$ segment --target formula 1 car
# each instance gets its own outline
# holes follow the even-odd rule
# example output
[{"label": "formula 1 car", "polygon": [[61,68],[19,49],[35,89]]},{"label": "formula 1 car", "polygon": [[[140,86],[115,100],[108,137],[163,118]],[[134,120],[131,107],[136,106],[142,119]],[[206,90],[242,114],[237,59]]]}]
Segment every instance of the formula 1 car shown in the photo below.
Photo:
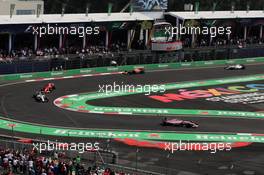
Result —
[{"label": "formula 1 car", "polygon": [[44,92],[42,91],[37,91],[39,92],[35,92],[37,93],[33,95],[33,98],[38,102],[47,103],[49,101]]},{"label": "formula 1 car", "polygon": [[138,74],[144,74],[145,73],[145,69],[143,68],[136,68],[130,71],[125,71],[121,74],[127,75]]},{"label": "formula 1 car", "polygon": [[53,84],[55,83],[49,83],[45,85],[42,89],[42,91],[46,92],[44,93],[49,93],[56,89],[55,85]]},{"label": "formula 1 car", "polygon": [[245,66],[241,64],[238,64],[234,65],[230,65],[224,68],[227,70],[241,70],[245,69]]},{"label": "formula 1 car", "polygon": [[197,128],[199,125],[195,123],[190,121],[186,121],[177,119],[169,119],[165,118],[165,120],[164,118],[161,124],[163,126],[176,126],[190,128]]}]

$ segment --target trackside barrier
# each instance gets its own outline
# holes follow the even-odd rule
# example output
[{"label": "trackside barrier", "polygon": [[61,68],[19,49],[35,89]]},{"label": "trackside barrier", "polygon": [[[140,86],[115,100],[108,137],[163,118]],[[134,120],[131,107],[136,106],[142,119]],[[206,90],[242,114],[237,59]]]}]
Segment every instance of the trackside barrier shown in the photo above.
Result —
[{"label": "trackside barrier", "polygon": [[203,67],[218,66],[229,64],[248,64],[264,62],[264,57],[258,57],[254,58],[235,59],[229,60],[218,60],[206,61],[184,62],[174,63],[154,64],[134,65],[130,65],[114,67],[102,67],[92,68],[78,69],[59,71],[30,73],[18,74],[0,75],[0,81],[20,80],[27,79],[48,78],[54,77],[71,76],[83,74],[107,73],[111,72],[115,72],[129,70],[139,67],[143,67],[147,70],[170,69],[179,69],[184,68]]}]

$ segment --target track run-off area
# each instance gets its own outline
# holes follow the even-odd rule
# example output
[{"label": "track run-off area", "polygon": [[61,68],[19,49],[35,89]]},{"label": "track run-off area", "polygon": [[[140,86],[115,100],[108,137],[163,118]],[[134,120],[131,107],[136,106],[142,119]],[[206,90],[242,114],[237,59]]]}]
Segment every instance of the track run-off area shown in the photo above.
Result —
[{"label": "track run-off area", "polygon": [[[156,141],[176,141],[180,140],[218,142],[239,142],[264,143],[264,133],[248,132],[229,132],[225,131],[225,125],[221,126],[221,121],[218,125],[223,129],[219,132],[184,130],[180,131],[155,129],[155,127],[143,129],[132,126],[130,128],[126,127],[108,128],[108,124],[115,125],[115,121],[122,117],[124,121],[128,118],[137,122],[137,119],[144,118],[148,121],[152,118],[159,118],[160,121],[163,116],[183,117],[187,116],[199,119],[206,117],[202,120],[210,120],[214,117],[215,121],[223,119],[231,119],[235,120],[239,123],[240,120],[253,120],[257,122],[264,119],[264,113],[244,111],[242,108],[240,111],[228,110],[183,109],[171,108],[147,108],[128,107],[106,106],[95,106],[88,103],[98,99],[109,99],[114,97],[131,96],[145,92],[136,90],[132,92],[120,92],[108,94],[97,92],[98,84],[100,84],[100,78],[104,76],[102,84],[106,82],[110,83],[116,80],[121,81],[130,81],[143,83],[159,84],[163,84],[166,90],[182,89],[239,83],[252,82],[251,89],[258,91],[263,90],[264,88],[255,82],[264,81],[264,75],[261,71],[253,72],[245,70],[246,73],[235,72],[233,76],[228,70],[227,77],[221,68],[209,69],[208,68],[193,70],[173,70],[148,72],[144,75],[127,76],[116,73],[91,77],[90,75],[82,76],[81,78],[71,77],[62,78],[57,80],[49,79],[27,80],[23,82],[9,84],[4,84],[0,87],[0,91],[8,89],[9,94],[1,98],[1,110],[0,129],[6,130],[31,134],[39,134],[53,136],[93,138],[120,139],[130,139]],[[35,104],[28,94],[34,93],[33,89],[37,86],[47,83],[47,80],[52,81],[57,85],[57,89],[60,93],[51,94],[51,100],[53,100],[53,104]],[[65,125],[53,119],[63,114],[75,122],[74,116],[79,115],[84,118],[80,121],[87,121],[87,127],[82,127]],[[40,114],[46,117],[49,123],[39,122],[36,115],[32,121],[29,118],[36,114],[32,111],[39,109]],[[89,126],[90,116],[94,120],[99,120],[102,124],[94,127]],[[186,75],[178,78],[181,73],[186,73],[188,72],[195,77],[185,79]],[[17,89],[25,92],[14,101],[16,94],[18,94]],[[148,79],[150,76],[152,82],[144,82],[144,76]],[[218,73],[215,78],[212,73],[219,69]],[[18,105],[18,100],[25,98],[25,105],[22,100]],[[139,115],[132,119],[131,115]],[[117,116],[120,118],[110,117],[112,116]],[[21,109],[23,112],[16,112]],[[195,73],[200,71],[200,75]],[[133,77],[138,80],[133,81]],[[44,120],[42,116],[39,120]],[[148,123],[145,125],[150,125],[153,123]],[[258,68],[263,65],[257,65]],[[171,78],[177,74],[177,77]],[[253,70],[255,66],[251,66]],[[157,77],[160,73],[161,77]],[[98,80],[95,84],[94,80]],[[12,106],[10,104],[13,99]],[[46,113],[42,113],[45,109]],[[110,119],[112,123],[108,123]],[[21,116],[16,115],[20,113]],[[14,109],[15,105],[17,109]]]}]

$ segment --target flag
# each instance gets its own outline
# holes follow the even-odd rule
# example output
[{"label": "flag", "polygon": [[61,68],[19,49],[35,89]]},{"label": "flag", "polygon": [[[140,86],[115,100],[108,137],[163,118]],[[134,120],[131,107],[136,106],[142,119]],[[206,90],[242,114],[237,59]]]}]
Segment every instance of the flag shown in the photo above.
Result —
[{"label": "flag", "polygon": [[88,16],[90,9],[90,4],[88,2],[86,5],[86,16]]},{"label": "flag", "polygon": [[108,16],[110,16],[112,11],[113,4],[111,3],[109,3],[108,6]]},{"label": "flag", "polygon": [[246,8],[248,13],[250,10],[250,6],[249,2],[248,1]]},{"label": "flag", "polygon": [[10,17],[11,19],[14,12],[15,6],[15,4],[11,4],[10,7]]},{"label": "flag", "polygon": [[201,4],[197,1],[195,4],[195,13],[197,14],[199,10],[199,5]]},{"label": "flag", "polygon": [[212,11],[215,12],[217,4],[216,2],[213,3],[213,7]]},{"label": "flag", "polygon": [[66,7],[66,4],[64,3],[63,2],[62,7],[61,16],[64,16],[65,11]]},{"label": "flag", "polygon": [[40,5],[42,4],[38,4],[37,7],[37,19],[40,15],[42,6]]},{"label": "flag", "polygon": [[131,2],[130,4],[130,15],[132,15],[133,11],[133,6]]},{"label": "flag", "polygon": [[234,13],[235,8],[235,4],[236,3],[232,2],[231,9],[231,13]]}]

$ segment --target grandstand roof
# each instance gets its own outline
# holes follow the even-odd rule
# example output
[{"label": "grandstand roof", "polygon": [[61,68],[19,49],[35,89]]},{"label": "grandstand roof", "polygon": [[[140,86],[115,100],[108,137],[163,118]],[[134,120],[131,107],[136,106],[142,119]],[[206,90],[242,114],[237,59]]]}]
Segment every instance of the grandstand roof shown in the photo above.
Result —
[{"label": "grandstand roof", "polygon": [[[11,19],[9,15],[0,15],[0,25],[11,24],[27,24],[50,23],[71,23],[94,22],[110,22],[119,21],[123,22],[128,21],[150,21],[163,18],[163,12],[135,12],[130,15],[130,13],[112,13],[109,17],[107,13],[91,13],[87,16],[84,14],[64,14],[63,18],[60,14],[46,14],[40,15],[38,19],[35,15],[14,15]],[[243,19],[250,18],[264,18],[264,12],[260,10],[258,11],[235,11],[232,14],[231,11],[214,11],[216,12],[208,11],[200,11],[196,14],[194,11],[182,12],[184,11],[178,12],[167,12],[166,14],[176,17],[184,19],[228,19],[245,18]]]},{"label": "grandstand roof", "polygon": [[89,13],[87,17],[85,14],[64,14],[63,18],[60,14],[44,14],[39,16],[39,18],[38,19],[36,15],[13,15],[11,19],[9,15],[0,15],[0,25],[9,24],[28,24],[49,23],[70,23],[91,22],[100,22],[127,21],[138,21],[153,20],[158,19],[163,17],[163,13],[161,12],[141,12],[143,13],[138,12],[134,12],[131,16],[130,13],[113,13],[109,16],[108,17],[108,13]]},{"label": "grandstand roof", "polygon": [[264,18],[264,11],[260,10],[256,11],[248,11],[250,12],[244,11],[234,11],[232,14],[231,11],[214,11],[216,12],[210,11],[200,11],[197,13],[193,12],[195,11],[181,12],[168,12],[167,14],[171,15],[172,16],[184,19],[226,19],[247,18]]}]

